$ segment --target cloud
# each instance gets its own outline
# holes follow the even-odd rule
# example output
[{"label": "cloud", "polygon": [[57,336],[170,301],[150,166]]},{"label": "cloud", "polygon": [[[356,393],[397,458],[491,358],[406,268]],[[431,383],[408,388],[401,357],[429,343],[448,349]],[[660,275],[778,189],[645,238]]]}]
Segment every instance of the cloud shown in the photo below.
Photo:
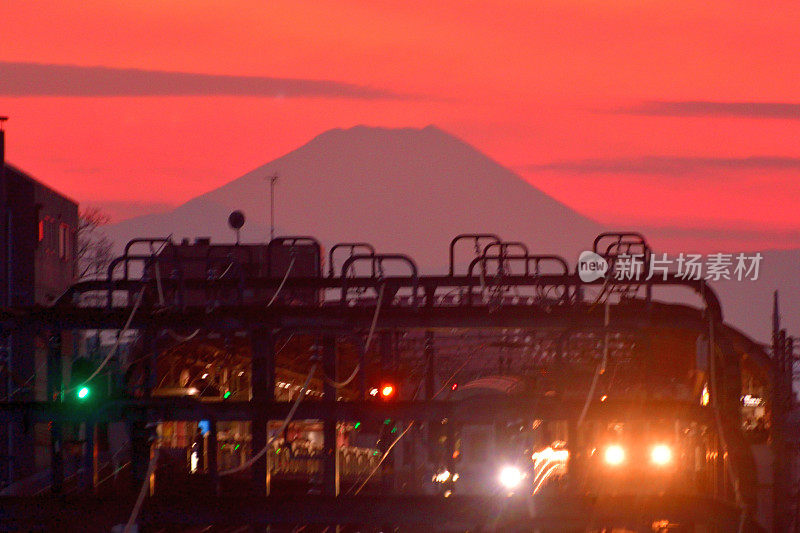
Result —
[{"label": "cloud", "polygon": [[634,106],[613,110],[612,113],[621,114],[656,116],[685,117],[703,116],[709,117],[775,118],[780,119],[800,120],[800,103],[776,102],[729,102],[707,101],[647,101]]},{"label": "cloud", "polygon": [[104,201],[87,202],[89,206],[99,207],[104,213],[108,214],[113,222],[119,221],[140,216],[161,213],[174,209],[177,205],[163,202],[129,201],[120,201],[108,200]]},{"label": "cloud", "polygon": [[327,80],[205,74],[91,66],[59,65],[0,61],[0,95],[18,97],[37,96],[88,97],[191,96],[220,95],[278,97],[315,97],[369,99],[406,99],[410,96],[385,90],[343,82]]},{"label": "cloud", "polygon": [[787,243],[795,243],[800,244],[800,229],[782,228],[757,228],[716,227],[698,226],[693,227],[677,226],[654,226],[637,226],[646,236],[680,238],[699,238],[711,241],[738,240],[757,240]]},{"label": "cloud", "polygon": [[701,249],[711,252],[739,252],[759,250],[763,251],[774,249],[795,249],[800,250],[800,230],[791,228],[745,227],[728,227],[649,225],[626,224],[627,227],[634,227],[645,235],[647,239],[655,244],[660,251],[682,251],[686,252]]},{"label": "cloud", "polygon": [[583,159],[557,161],[545,164],[536,164],[519,167],[523,171],[558,171],[581,174],[606,173],[641,174],[654,174],[680,176],[708,170],[752,170],[756,169],[789,170],[800,170],[800,157],[758,156],[738,158],[708,157],[652,156],[633,158]]}]

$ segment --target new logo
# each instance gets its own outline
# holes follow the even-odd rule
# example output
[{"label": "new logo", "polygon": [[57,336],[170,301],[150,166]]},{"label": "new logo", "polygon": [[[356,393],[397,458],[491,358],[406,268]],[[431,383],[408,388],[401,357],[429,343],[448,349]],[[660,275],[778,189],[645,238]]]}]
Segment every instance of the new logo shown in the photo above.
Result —
[{"label": "new logo", "polygon": [[580,279],[584,282],[591,282],[601,278],[605,275],[608,270],[608,262],[601,256],[591,251],[585,251],[580,254],[578,261],[578,272]]}]

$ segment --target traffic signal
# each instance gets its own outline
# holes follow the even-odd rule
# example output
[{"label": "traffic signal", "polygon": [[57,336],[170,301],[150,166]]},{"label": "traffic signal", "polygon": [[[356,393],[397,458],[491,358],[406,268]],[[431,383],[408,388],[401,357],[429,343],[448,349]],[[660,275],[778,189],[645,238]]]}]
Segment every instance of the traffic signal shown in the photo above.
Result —
[{"label": "traffic signal", "polygon": [[393,384],[389,383],[383,383],[380,389],[380,394],[381,398],[385,400],[389,400],[394,398],[396,394],[396,388]]},{"label": "traffic signal", "polygon": [[70,382],[70,393],[71,399],[81,402],[85,402],[90,400],[97,395],[93,393],[93,382],[86,382],[94,370],[94,364],[87,358],[79,358],[74,360],[71,365]]},{"label": "traffic signal", "polygon": [[110,377],[107,371],[92,377],[97,368],[97,362],[91,359],[84,357],[73,359],[71,366],[69,386],[65,397],[66,401],[72,401],[81,403],[96,402],[108,397],[110,393]]},{"label": "traffic signal", "polygon": [[387,382],[382,382],[379,386],[373,387],[369,390],[369,395],[372,397],[387,401],[396,399],[398,390],[397,386],[394,383],[386,381]]}]

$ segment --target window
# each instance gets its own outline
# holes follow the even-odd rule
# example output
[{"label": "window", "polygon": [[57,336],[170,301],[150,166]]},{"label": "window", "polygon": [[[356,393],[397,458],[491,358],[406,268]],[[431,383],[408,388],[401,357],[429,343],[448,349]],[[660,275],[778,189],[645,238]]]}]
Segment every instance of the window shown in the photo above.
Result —
[{"label": "window", "polygon": [[58,255],[60,259],[65,260],[71,259],[70,227],[66,224],[62,223],[59,225],[58,240]]},{"label": "window", "polygon": [[58,237],[57,230],[57,224],[50,216],[44,215],[40,221],[39,226],[40,245],[41,245],[46,253],[55,253],[57,250],[57,241]]}]

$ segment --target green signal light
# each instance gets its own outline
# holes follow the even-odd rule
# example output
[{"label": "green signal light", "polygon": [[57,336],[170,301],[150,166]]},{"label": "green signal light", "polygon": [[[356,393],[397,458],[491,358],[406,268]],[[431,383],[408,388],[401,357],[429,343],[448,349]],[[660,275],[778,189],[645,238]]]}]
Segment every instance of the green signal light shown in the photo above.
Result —
[{"label": "green signal light", "polygon": [[354,426],[354,429],[358,429],[361,425],[361,422],[357,422]]},{"label": "green signal light", "polygon": [[226,391],[223,396],[224,399],[226,399],[232,395],[231,391]]},{"label": "green signal light", "polygon": [[80,399],[84,399],[88,397],[90,393],[90,392],[89,388],[84,386],[80,388],[76,396]]}]

